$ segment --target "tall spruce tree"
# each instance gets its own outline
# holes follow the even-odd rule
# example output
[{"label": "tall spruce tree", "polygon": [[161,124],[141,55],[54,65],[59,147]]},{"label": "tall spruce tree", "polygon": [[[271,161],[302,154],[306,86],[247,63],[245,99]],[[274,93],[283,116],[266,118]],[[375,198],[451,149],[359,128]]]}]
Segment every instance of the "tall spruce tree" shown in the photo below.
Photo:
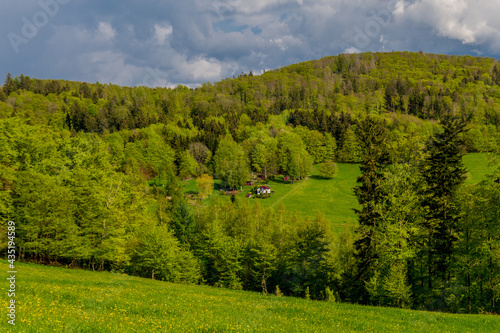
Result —
[{"label": "tall spruce tree", "polygon": [[384,178],[384,171],[390,160],[387,150],[386,143],[388,133],[386,125],[381,121],[373,117],[368,117],[360,122],[356,134],[359,140],[362,144],[364,155],[363,161],[360,167],[361,175],[357,180],[358,185],[354,189],[358,201],[362,209],[354,209],[358,216],[359,226],[356,232],[358,237],[355,243],[357,267],[353,276],[348,277],[351,281],[351,293],[354,301],[367,302],[369,297],[365,287],[364,282],[369,280],[371,276],[373,267],[377,258],[377,233],[379,230],[381,217],[380,210],[381,205],[385,199],[386,194],[382,186],[382,182]]},{"label": "tall spruce tree", "polygon": [[464,154],[461,133],[465,132],[466,119],[459,116],[445,116],[442,121],[443,132],[434,135],[426,147],[428,154],[422,165],[423,186],[422,195],[422,205],[426,211],[422,225],[424,234],[421,243],[423,250],[422,256],[427,258],[427,271],[422,273],[427,285],[427,295],[431,297],[428,304],[434,307],[444,307],[445,305],[442,299],[443,292],[450,281],[451,275],[450,262],[456,240],[457,228],[459,216],[455,198],[459,187],[466,179],[466,170],[463,164],[462,158]]}]

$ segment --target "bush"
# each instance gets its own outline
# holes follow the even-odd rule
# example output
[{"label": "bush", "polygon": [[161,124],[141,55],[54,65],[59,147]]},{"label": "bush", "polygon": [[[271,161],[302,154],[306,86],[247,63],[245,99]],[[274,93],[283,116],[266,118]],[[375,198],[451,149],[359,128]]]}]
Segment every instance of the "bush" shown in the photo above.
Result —
[{"label": "bush", "polygon": [[328,287],[326,287],[325,294],[326,294],[325,296],[325,300],[328,302],[335,302],[335,297],[333,291]]},{"label": "bush", "polygon": [[169,282],[187,284],[193,284],[198,282],[200,278],[200,274],[198,261],[190,251],[182,248],[172,232],[165,226],[151,226],[148,228],[144,229],[140,235],[132,257],[132,267],[136,274],[143,277],[148,277]]},{"label": "bush", "polygon": [[276,287],[276,290],[275,295],[278,297],[282,297],[283,295],[283,294],[280,289],[278,284]]},{"label": "bush", "polygon": [[327,179],[331,179],[334,178],[338,171],[338,167],[336,163],[331,160],[327,160],[322,164],[321,165],[319,172],[320,172],[320,176]]}]

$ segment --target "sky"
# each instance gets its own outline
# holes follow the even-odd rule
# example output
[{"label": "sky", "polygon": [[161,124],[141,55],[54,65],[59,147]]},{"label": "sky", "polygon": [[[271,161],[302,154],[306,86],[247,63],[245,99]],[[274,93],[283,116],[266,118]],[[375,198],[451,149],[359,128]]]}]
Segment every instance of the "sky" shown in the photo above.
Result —
[{"label": "sky", "polygon": [[500,0],[224,0],[145,0],[141,1],[121,0],[102,1],[92,0],[0,0],[0,76],[10,73],[14,76],[22,74],[37,78],[109,83],[127,86],[175,87],[179,83],[193,88],[207,81],[213,82],[251,71],[255,74],[291,64],[341,53],[407,51],[460,55],[486,56],[500,59]]}]

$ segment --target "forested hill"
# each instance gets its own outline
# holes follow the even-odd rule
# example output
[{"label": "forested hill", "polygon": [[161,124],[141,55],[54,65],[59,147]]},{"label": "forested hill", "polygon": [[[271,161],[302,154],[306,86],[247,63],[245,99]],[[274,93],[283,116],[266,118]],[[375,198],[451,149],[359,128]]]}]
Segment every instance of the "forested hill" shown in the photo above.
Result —
[{"label": "forested hill", "polygon": [[[192,89],[180,85],[174,89],[134,87],[7,76],[0,93],[0,230],[0,250],[5,253],[9,242],[7,221],[14,222],[17,259],[98,270],[113,270],[172,282],[193,283],[313,298],[459,312],[500,312],[498,298],[500,287],[500,193],[498,174],[472,186],[463,185],[467,174],[461,159],[466,152],[498,152],[500,141],[500,63],[494,59],[394,52],[342,55],[302,63],[255,75],[251,73]],[[320,165],[323,180],[335,176],[337,162],[362,164],[355,192],[360,206],[357,212],[359,226],[339,235],[332,234],[329,224],[320,212],[313,221],[297,217],[281,206],[264,210],[256,198],[249,199],[233,196],[231,201],[214,195],[214,178],[222,189],[234,191],[256,176],[292,183],[311,175],[312,164]],[[183,190],[183,180],[196,178],[198,194],[188,199]]]},{"label": "forested hill", "polygon": [[68,130],[100,133],[143,128],[156,123],[170,124],[175,130],[180,142],[184,143],[197,137],[214,152],[218,135],[231,134],[236,141],[242,141],[249,136],[248,125],[269,123],[277,115],[283,115],[288,123],[332,133],[339,148],[343,146],[346,128],[353,124],[353,119],[369,114],[408,114],[422,119],[439,120],[443,115],[464,113],[472,116],[473,137],[467,142],[469,151],[489,149],[490,137],[497,137],[497,128],[500,124],[500,64],[496,59],[394,52],[383,53],[345,54],[302,63],[267,72],[262,75],[242,74],[236,78],[214,83],[206,83],[194,90],[181,86],[171,89],[137,87],[132,88],[56,80],[40,80],[22,76],[14,78],[8,76],[0,95],[0,117],[19,115],[34,124],[41,123]]},{"label": "forested hill", "polygon": [[[192,118],[194,126],[203,129],[206,118],[212,123],[222,116],[227,120],[227,129],[236,131],[241,122],[241,115],[246,114],[252,123],[261,122],[265,123],[270,115],[282,114],[286,110],[314,110],[320,115],[333,112],[345,112],[356,116],[372,113],[394,112],[413,115],[423,119],[438,119],[448,113],[473,113],[473,123],[498,126],[500,122],[500,112],[498,104],[500,96],[500,64],[496,59],[394,52],[383,53],[345,54],[302,63],[267,72],[259,76],[241,74],[238,78],[225,80],[217,83],[207,83],[193,91],[181,86],[176,89],[123,88],[112,85],[93,84],[55,80],[37,80],[22,76],[12,79],[8,77],[0,95],[0,100],[17,109],[21,109],[26,98],[36,98],[42,107],[47,108],[47,113],[22,113],[41,122],[51,120],[77,131],[100,132],[144,127],[158,121],[166,123]],[[314,126],[326,126],[320,117],[312,119]],[[292,123],[306,121],[298,116],[292,118]],[[2,108],[2,114],[9,114],[8,109]]]}]

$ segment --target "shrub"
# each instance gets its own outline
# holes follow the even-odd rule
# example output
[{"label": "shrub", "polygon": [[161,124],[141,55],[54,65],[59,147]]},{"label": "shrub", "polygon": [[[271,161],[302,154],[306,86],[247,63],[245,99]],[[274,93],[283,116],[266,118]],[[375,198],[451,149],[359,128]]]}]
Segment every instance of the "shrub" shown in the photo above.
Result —
[{"label": "shrub", "polygon": [[321,177],[328,179],[330,179],[334,178],[338,171],[338,167],[336,163],[331,160],[326,160],[321,166],[319,172]]}]

